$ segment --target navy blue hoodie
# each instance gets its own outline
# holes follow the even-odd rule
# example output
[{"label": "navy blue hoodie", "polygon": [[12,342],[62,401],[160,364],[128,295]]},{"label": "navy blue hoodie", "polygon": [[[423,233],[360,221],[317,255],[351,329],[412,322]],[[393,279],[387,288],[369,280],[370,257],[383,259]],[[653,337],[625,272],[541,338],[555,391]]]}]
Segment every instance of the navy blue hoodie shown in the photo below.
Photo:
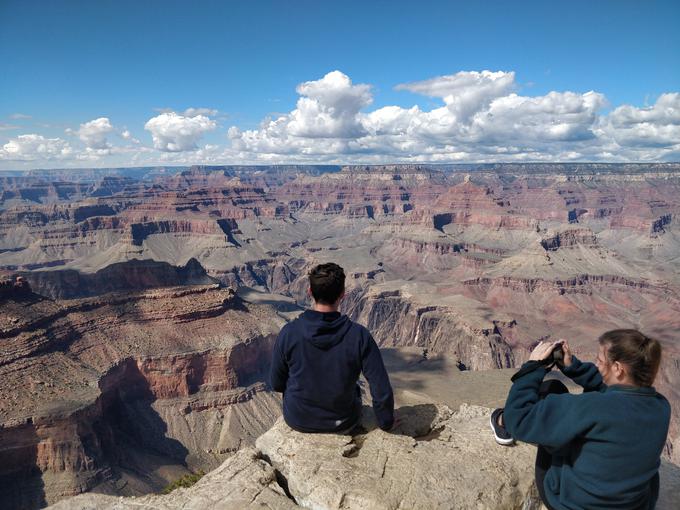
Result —
[{"label": "navy blue hoodie", "polygon": [[361,398],[357,382],[362,371],[368,382],[378,424],[384,431],[392,427],[394,419],[394,402],[392,388],[377,345],[368,330],[338,312],[323,313],[308,309],[296,319],[284,326],[278,336],[273,350],[270,379],[271,387],[278,392],[283,392],[283,413],[285,421],[291,428],[304,432],[335,432],[348,430],[359,422],[361,411]]}]

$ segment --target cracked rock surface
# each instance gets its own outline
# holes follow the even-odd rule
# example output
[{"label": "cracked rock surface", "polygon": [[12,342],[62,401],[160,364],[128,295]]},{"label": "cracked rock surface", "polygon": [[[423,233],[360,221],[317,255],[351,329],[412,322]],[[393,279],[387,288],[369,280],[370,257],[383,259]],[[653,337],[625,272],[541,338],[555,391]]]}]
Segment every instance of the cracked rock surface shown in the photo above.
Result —
[{"label": "cracked rock surface", "polygon": [[49,508],[56,510],[93,510],[97,509],[118,510],[130,509],[145,510],[166,510],[175,509],[194,510],[217,509],[279,509],[284,510],[298,507],[285,493],[276,481],[276,473],[272,466],[260,458],[259,452],[252,448],[248,448],[239,451],[227,460],[218,468],[205,476],[190,488],[176,490],[165,496],[151,495],[135,498],[126,498],[89,493],[61,501]]},{"label": "cracked rock surface", "polygon": [[[370,408],[364,407],[362,426],[351,435],[323,434],[304,434],[292,430],[281,419],[267,432],[258,438],[255,448],[241,450],[190,488],[177,490],[168,495],[126,498],[87,494],[62,501],[50,508],[55,510],[210,509],[292,508],[377,510],[434,509],[502,509],[545,510],[538,499],[534,483],[535,447],[526,443],[504,448],[496,444],[487,424],[491,409],[464,404],[455,412],[443,405],[418,404],[399,408],[397,414],[400,421],[394,431],[384,432],[376,427]],[[680,496],[680,468],[665,462],[661,469],[661,496],[656,509],[667,510],[675,508]]]},{"label": "cracked rock surface", "polygon": [[286,480],[288,490],[300,506],[308,508],[341,509],[472,508],[512,509],[530,503],[535,449],[527,444],[510,448],[498,447],[489,431],[488,422],[489,410],[481,407],[464,405],[455,413],[445,406],[422,404],[399,408],[400,423],[394,431],[388,433],[376,428],[370,419],[370,410],[364,413],[365,433],[349,436],[322,434],[312,436],[293,431],[281,420],[257,440],[256,446]]}]

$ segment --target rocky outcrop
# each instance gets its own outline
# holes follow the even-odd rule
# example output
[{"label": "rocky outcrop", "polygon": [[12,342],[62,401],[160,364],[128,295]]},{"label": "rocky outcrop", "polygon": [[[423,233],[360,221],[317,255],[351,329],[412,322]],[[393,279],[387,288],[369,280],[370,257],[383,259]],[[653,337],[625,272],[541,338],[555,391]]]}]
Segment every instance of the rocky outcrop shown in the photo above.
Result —
[{"label": "rocky outcrop", "polygon": [[257,440],[257,446],[285,480],[288,491],[299,505],[306,508],[361,508],[370,509],[425,508],[521,508],[532,501],[532,464],[533,448],[525,445],[510,449],[498,448],[488,430],[488,409],[464,406],[454,414],[444,406],[424,404],[401,409],[397,412],[403,422],[393,433],[384,433],[365,420],[366,433],[349,436],[329,435],[310,440],[308,436],[293,431],[281,422]]},{"label": "rocky outcrop", "polygon": [[550,280],[538,278],[501,277],[495,278],[482,277],[463,281],[464,285],[486,289],[495,286],[508,288],[518,292],[528,293],[539,292],[552,292],[560,294],[578,293],[583,294],[592,294],[596,292],[596,287],[612,285],[635,288],[650,294],[659,296],[670,297],[674,293],[663,282],[651,282],[644,280],[615,275],[588,275],[584,274],[570,278]]},{"label": "rocky outcrop", "polygon": [[655,384],[657,388],[671,403],[671,420],[666,449],[664,453],[666,457],[676,464],[680,465],[680,407],[674,403],[680,401],[680,352],[670,344],[664,341],[661,366]]},{"label": "rocky outcrop", "polygon": [[392,167],[388,165],[376,167],[345,167],[341,172],[324,174],[317,178],[312,178],[307,175],[300,175],[294,180],[282,186],[277,192],[279,199],[287,203],[290,211],[294,213],[311,217],[328,216],[343,216],[349,218],[388,221],[395,217],[408,222],[414,219],[404,216],[417,208],[417,204],[431,202],[436,198],[437,192],[445,188],[446,177],[439,171],[415,166],[409,167]]},{"label": "rocky outcrop", "polygon": [[541,246],[547,251],[554,251],[561,248],[570,247],[581,245],[590,246],[595,246],[597,242],[596,236],[588,229],[569,229],[545,238],[541,240]]},{"label": "rocky outcrop", "polygon": [[[464,404],[455,413],[443,405],[421,404],[397,409],[401,423],[390,433],[377,429],[366,407],[362,427],[351,435],[304,434],[293,431],[280,420],[256,441],[256,449],[243,450],[188,489],[180,489],[166,496],[148,496],[141,498],[113,498],[109,496],[88,494],[63,501],[54,506],[54,510],[121,510],[139,508],[182,509],[239,508],[269,508],[274,509],[307,508],[330,510],[348,509],[395,510],[404,508],[435,509],[542,509],[534,484],[535,447],[525,444],[508,447],[497,446],[488,428],[489,409]],[[680,496],[680,468],[663,463],[661,470],[661,495],[657,509],[670,510]]]},{"label": "rocky outcrop", "polygon": [[507,250],[493,246],[484,246],[476,243],[452,242],[444,236],[420,236],[415,235],[411,238],[402,236],[387,240],[376,253],[382,262],[391,265],[397,265],[403,268],[423,269],[433,272],[443,271],[460,266],[472,270],[472,274],[480,274],[480,269],[491,266],[500,261]]},{"label": "rocky outcrop", "polygon": [[234,266],[229,271],[214,271],[210,274],[225,285],[237,287],[244,286],[259,287],[271,292],[283,292],[288,293],[289,287],[300,275],[300,268],[305,265],[305,261],[301,259],[292,259],[278,260],[274,258],[265,258]]},{"label": "rocky outcrop", "polygon": [[73,210],[73,220],[76,222],[80,222],[88,218],[95,216],[110,216],[115,214],[116,212],[109,204],[94,204],[92,205],[85,205],[77,207]]},{"label": "rocky outcrop", "polygon": [[505,341],[499,328],[512,328],[514,322],[501,319],[488,321],[483,325],[470,323],[470,318],[457,307],[444,304],[427,304],[406,296],[399,290],[391,290],[376,292],[371,289],[367,292],[356,291],[347,297],[343,306],[350,317],[368,328],[381,347],[397,347],[416,346],[428,350],[431,354],[444,353],[453,357],[461,368],[474,370],[510,367],[514,366],[514,355],[511,348]]},{"label": "rocky outcrop", "polygon": [[252,448],[246,448],[227,460],[217,469],[205,476],[189,489],[179,489],[166,496],[150,496],[128,499],[98,494],[88,494],[65,500],[49,507],[53,510],[105,510],[144,509],[167,510],[175,509],[194,510],[203,510],[216,508],[231,509],[276,509],[285,510],[299,508],[286,494],[283,488],[278,484],[275,469],[261,457],[260,453]]},{"label": "rocky outcrop", "polygon": [[87,193],[91,186],[86,183],[80,183],[60,181],[48,181],[39,178],[25,177],[19,177],[12,180],[3,179],[3,181],[0,185],[0,191],[2,191],[1,200],[16,200],[39,203],[52,203],[60,201],[83,198]]},{"label": "rocky outcrop", "polygon": [[135,291],[153,288],[186,285],[202,285],[216,283],[215,279],[210,277],[198,261],[192,258],[183,266],[178,267],[165,262],[132,259],[128,261],[111,264],[93,273],[86,273],[71,269],[58,269],[28,272],[22,272],[22,277],[29,281],[36,293],[54,299],[71,299],[99,295],[112,292]]},{"label": "rocky outcrop", "polygon": [[31,296],[32,292],[29,284],[24,277],[19,276],[12,279],[0,279],[0,302],[6,299],[11,299],[16,301],[24,299]]},{"label": "rocky outcrop", "polygon": [[172,220],[156,221],[141,223],[134,223],[130,225],[130,236],[132,244],[141,246],[144,240],[151,235],[168,233],[192,235],[217,235],[226,236],[231,235],[232,230],[237,230],[238,226],[235,220],[228,220],[222,219],[217,221],[211,220]]},{"label": "rocky outcrop", "polygon": [[110,196],[125,191],[126,189],[133,188],[143,189],[143,186],[139,186],[139,182],[129,177],[116,176],[110,175],[112,176],[105,176],[95,183],[89,195],[93,197],[103,197]]},{"label": "rocky outcrop", "polygon": [[456,242],[452,242],[444,240],[429,240],[411,239],[403,237],[399,237],[390,241],[390,246],[398,249],[405,250],[417,254],[428,254],[443,255],[450,254],[483,253],[500,257],[506,254],[507,250],[500,248],[489,247],[473,243]]}]

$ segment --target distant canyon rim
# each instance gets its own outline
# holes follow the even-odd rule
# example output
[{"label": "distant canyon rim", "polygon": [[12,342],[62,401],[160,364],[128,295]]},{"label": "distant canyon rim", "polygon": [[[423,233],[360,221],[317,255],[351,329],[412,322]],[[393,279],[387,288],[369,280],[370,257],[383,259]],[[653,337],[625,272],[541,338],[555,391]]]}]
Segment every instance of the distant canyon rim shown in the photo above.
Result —
[{"label": "distant canyon rim", "polygon": [[680,457],[680,164],[580,164],[398,165],[366,166],[245,166],[52,170],[4,173],[0,178],[0,474],[3,503],[10,508],[39,508],[84,491],[128,496],[155,492],[185,473],[212,469],[270,428],[280,414],[280,398],[267,389],[266,377],[271,349],[279,328],[308,305],[306,272],[317,263],[333,261],[345,267],[348,288],[342,311],[371,330],[393,366],[407,366],[409,377],[395,377],[397,391],[426,394],[435,363],[460,372],[479,372],[477,393],[484,394],[484,375],[520,366],[538,340],[567,338],[582,359],[593,359],[598,335],[612,328],[637,328],[663,342],[664,360],[656,386],[673,404],[673,418],[664,457],[677,464]]}]

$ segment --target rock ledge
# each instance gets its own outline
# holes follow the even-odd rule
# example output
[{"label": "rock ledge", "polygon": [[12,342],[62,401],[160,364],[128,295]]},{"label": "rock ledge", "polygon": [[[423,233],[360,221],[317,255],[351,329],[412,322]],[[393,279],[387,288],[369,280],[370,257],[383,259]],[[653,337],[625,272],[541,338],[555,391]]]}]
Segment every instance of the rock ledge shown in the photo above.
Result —
[{"label": "rock ledge", "polygon": [[[91,494],[82,495],[60,502],[51,508],[55,510],[194,509],[218,508],[231,509],[249,508],[370,509],[510,509],[537,510],[541,508],[533,482],[534,446],[519,444],[510,448],[497,446],[488,428],[490,409],[464,404],[455,413],[444,405],[421,404],[399,408],[400,424],[389,434],[376,428],[370,409],[365,407],[361,429],[354,435],[304,434],[293,431],[281,419],[256,441],[256,449],[248,448],[240,451],[189,489],[179,489],[168,495],[123,498]],[[680,495],[680,468],[665,463],[662,469],[662,497],[657,508],[669,510]]]}]

